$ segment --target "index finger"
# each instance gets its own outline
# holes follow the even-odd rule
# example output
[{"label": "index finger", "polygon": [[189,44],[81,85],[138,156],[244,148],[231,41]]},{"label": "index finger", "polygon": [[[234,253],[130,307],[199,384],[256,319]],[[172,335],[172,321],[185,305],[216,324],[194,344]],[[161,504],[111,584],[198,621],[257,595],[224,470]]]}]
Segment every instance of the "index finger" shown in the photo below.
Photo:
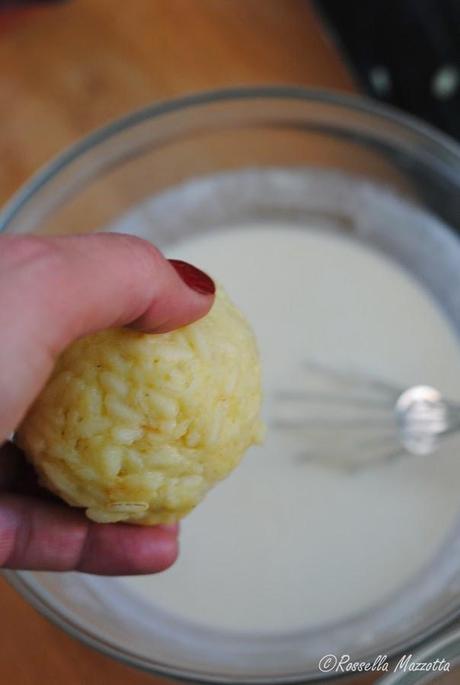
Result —
[{"label": "index finger", "polygon": [[70,508],[62,504],[43,501],[38,498],[4,494],[0,494],[0,568],[51,571],[66,571],[75,570],[94,574],[111,575],[123,575],[152,573],[164,570],[173,564],[178,553],[177,526],[161,526],[149,527],[124,524],[97,524],[88,520],[81,510]]}]

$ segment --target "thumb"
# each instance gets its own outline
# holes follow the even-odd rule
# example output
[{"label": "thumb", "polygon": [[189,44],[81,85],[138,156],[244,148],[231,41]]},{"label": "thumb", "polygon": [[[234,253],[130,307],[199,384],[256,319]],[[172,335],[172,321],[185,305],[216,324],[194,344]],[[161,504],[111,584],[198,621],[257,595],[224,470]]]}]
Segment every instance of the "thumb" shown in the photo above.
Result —
[{"label": "thumb", "polygon": [[0,356],[0,438],[14,430],[51,372],[56,355],[76,338],[101,329],[131,324],[140,329],[153,332],[165,332],[192,322],[206,314],[213,303],[214,283],[206,274],[183,262],[168,262],[161,253],[148,242],[130,236],[109,234],[95,234],[87,236],[49,237],[23,237],[5,236],[0,238],[0,329],[2,337]]}]

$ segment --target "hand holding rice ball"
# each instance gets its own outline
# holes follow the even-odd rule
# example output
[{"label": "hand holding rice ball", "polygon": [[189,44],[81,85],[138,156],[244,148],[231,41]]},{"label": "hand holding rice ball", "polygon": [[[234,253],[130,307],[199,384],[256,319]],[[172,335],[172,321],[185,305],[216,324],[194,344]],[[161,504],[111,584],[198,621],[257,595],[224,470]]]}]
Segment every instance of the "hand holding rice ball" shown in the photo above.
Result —
[{"label": "hand holding rice ball", "polygon": [[[0,235],[0,484],[0,568],[49,571],[77,571],[107,575],[147,574],[162,571],[174,563],[178,553],[178,525],[123,525],[123,521],[143,524],[176,520],[192,508],[215,481],[225,476],[241,457],[245,448],[259,437],[259,365],[254,340],[246,322],[220,290],[216,296],[213,279],[188,263],[167,260],[152,244],[129,235],[95,234],[66,236]],[[38,485],[36,473],[25,457],[34,463],[41,482],[63,498],[51,497]],[[8,438],[13,434],[30,454],[26,454]]]},{"label": "hand holding rice ball", "polygon": [[211,311],[200,320],[171,332],[152,334],[124,328],[115,328],[92,334],[73,343],[59,357],[50,379],[30,409],[17,434],[17,441],[33,463],[43,484],[72,506],[84,507],[89,518],[100,523],[121,521],[145,525],[175,522],[193,509],[216,482],[228,475],[239,462],[248,447],[261,440],[260,410],[261,398],[259,359],[255,340],[249,325],[220,287]]}]

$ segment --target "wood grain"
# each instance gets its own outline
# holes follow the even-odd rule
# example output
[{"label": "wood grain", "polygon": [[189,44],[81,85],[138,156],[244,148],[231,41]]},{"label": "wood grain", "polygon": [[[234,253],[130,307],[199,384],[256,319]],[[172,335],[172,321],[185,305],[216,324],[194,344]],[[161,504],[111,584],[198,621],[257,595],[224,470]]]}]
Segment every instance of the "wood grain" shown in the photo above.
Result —
[{"label": "wood grain", "polygon": [[[0,24],[0,202],[4,202],[37,168],[81,136],[110,120],[153,101],[202,89],[253,84],[294,83],[315,87],[352,90],[352,82],[306,0],[132,0],[74,0],[64,4],[27,13]],[[158,685],[167,681],[136,672],[89,649],[66,635],[37,614],[4,581],[0,579],[1,641],[0,683],[7,685],[110,685]],[[370,679],[359,682],[368,685]]]},{"label": "wood grain", "polygon": [[134,0],[131,4],[120,0],[72,0],[66,4],[27,14],[2,32],[0,42],[0,205],[41,165],[84,134],[114,118],[157,100],[198,90],[229,86],[277,83],[296,83],[316,87],[352,89],[352,82],[305,0],[161,0]]}]

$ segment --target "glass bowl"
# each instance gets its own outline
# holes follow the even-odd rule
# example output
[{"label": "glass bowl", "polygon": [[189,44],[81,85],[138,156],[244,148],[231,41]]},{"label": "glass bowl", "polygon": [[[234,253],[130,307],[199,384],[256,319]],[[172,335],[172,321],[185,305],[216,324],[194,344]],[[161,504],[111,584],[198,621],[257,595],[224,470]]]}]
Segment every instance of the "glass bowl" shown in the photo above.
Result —
[{"label": "glass bowl", "polygon": [[[460,326],[460,243],[456,234],[460,226],[460,151],[454,142],[417,121],[363,99],[331,93],[279,87],[205,93],[149,107],[103,128],[67,151],[30,181],[5,208],[0,219],[0,229],[10,233],[62,234],[114,230],[135,233],[147,222],[157,245],[168,253],[185,237],[246,223],[281,221],[297,226],[314,222],[319,229],[344,235],[385,255],[420,281],[445,313],[457,334]],[[444,544],[415,578],[366,611],[359,611],[332,622],[328,619],[306,628],[261,631],[216,630],[181,619],[164,608],[152,609],[133,598],[129,608],[113,599],[121,591],[117,581],[76,574],[6,572],[7,579],[32,605],[59,626],[92,647],[143,670],[201,682],[240,683],[291,683],[335,676],[318,670],[319,659],[326,653],[351,653],[354,660],[369,661],[379,654],[396,654],[420,642],[456,619],[460,612],[460,525],[456,514],[446,532]],[[338,575],[343,558],[331,548],[330,564]],[[308,545],[308,522],[299,521],[298,530]],[[384,199],[397,198],[391,205]]]},{"label": "glass bowl", "polygon": [[[411,659],[401,662],[401,666],[393,665],[395,671],[379,681],[379,685],[456,685],[459,679],[460,671],[460,633],[457,629],[449,632],[445,635],[414,654],[408,655]],[[420,670],[410,670],[409,663],[416,664]]]}]

